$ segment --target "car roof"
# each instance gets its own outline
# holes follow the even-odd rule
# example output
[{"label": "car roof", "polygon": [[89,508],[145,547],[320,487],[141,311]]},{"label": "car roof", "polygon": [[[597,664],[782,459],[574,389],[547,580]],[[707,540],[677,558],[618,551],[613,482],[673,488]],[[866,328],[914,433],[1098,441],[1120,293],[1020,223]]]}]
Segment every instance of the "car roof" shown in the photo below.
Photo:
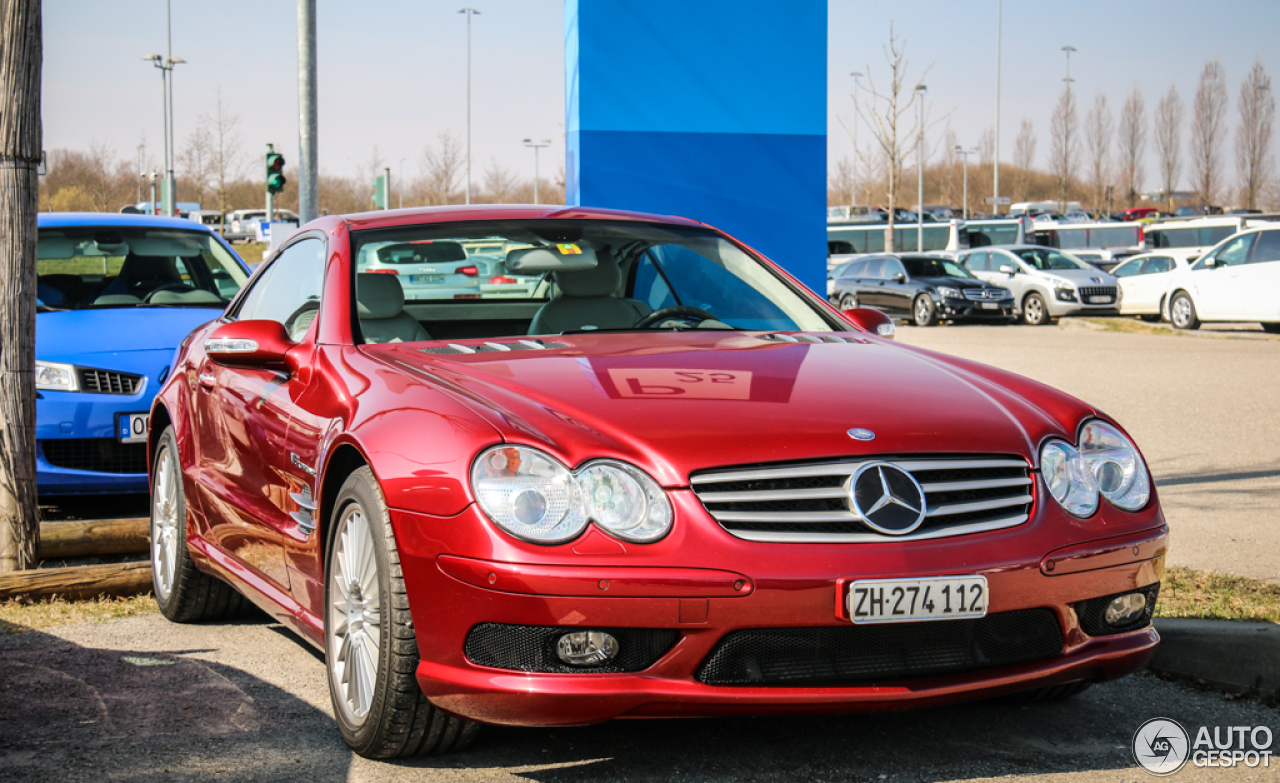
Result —
[{"label": "car roof", "polygon": [[561,219],[624,220],[694,226],[706,226],[700,222],[676,216],[652,214],[632,211],[561,205],[485,205],[455,205],[387,210],[321,217],[306,227],[319,228],[344,222],[353,230],[371,229],[428,223],[476,220]]},{"label": "car roof", "polygon": [[71,212],[38,213],[38,226],[47,228],[85,226],[144,227],[168,228],[213,233],[209,228],[198,222],[183,218],[148,215],[113,213]]}]

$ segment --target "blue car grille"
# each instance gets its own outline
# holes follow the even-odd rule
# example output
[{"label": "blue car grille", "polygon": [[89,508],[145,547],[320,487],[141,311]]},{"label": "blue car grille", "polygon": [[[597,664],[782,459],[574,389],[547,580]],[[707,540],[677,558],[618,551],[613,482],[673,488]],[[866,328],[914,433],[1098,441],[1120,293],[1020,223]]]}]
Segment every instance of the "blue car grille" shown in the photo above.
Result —
[{"label": "blue car grille", "polygon": [[61,468],[115,474],[143,474],[147,472],[146,443],[124,444],[110,438],[69,438],[41,440],[39,444],[46,460],[50,465]]},{"label": "blue car grille", "polygon": [[86,368],[80,368],[80,389],[85,392],[109,394],[122,394],[127,395],[135,393],[142,383],[143,376],[119,372]]}]

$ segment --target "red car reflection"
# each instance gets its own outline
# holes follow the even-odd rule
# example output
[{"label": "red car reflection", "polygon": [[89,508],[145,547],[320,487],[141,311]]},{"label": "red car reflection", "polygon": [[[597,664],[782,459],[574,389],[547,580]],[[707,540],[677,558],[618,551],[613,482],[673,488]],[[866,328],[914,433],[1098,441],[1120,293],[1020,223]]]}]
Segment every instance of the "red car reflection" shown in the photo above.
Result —
[{"label": "red car reflection", "polygon": [[[1168,537],[1150,476],[1134,444],[1104,413],[1044,385],[982,365],[892,343],[893,324],[874,310],[836,311],[773,264],[720,232],[693,221],[585,208],[485,207],[425,209],[323,218],[305,226],[261,268],[222,317],[191,334],[152,412],[153,568],[160,610],[177,622],[227,617],[251,600],[324,652],[339,732],[357,752],[372,758],[443,752],[469,743],[479,723],[567,726],[621,718],[885,710],[1024,692],[1036,698],[1063,697],[1141,667],[1159,642],[1151,624]],[[395,259],[438,256],[498,264],[525,284],[456,300],[443,273]]]}]

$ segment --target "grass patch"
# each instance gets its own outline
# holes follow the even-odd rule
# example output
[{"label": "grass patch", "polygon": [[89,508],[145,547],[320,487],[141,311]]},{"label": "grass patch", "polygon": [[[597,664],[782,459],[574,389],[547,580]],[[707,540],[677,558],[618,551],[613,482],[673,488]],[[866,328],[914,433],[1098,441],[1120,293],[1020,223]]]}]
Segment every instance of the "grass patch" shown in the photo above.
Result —
[{"label": "grass patch", "polygon": [[25,631],[81,622],[101,622],[128,617],[158,613],[154,599],[149,595],[128,597],[101,597],[92,600],[70,601],[60,598],[29,601],[10,600],[0,604],[0,633],[5,634],[21,633]]},{"label": "grass patch", "polygon": [[1254,579],[1198,570],[1180,566],[1168,569],[1164,576],[1158,600],[1156,615],[1160,617],[1280,622],[1280,585],[1270,584]]},{"label": "grass patch", "polygon": [[262,261],[267,247],[267,243],[247,242],[234,244],[232,247],[235,251],[245,263],[251,265],[258,264]]},{"label": "grass patch", "polygon": [[1138,319],[1114,318],[1083,318],[1087,322],[1099,326],[1101,331],[1127,333],[1163,335],[1190,336],[1183,332],[1162,324],[1146,322]]}]

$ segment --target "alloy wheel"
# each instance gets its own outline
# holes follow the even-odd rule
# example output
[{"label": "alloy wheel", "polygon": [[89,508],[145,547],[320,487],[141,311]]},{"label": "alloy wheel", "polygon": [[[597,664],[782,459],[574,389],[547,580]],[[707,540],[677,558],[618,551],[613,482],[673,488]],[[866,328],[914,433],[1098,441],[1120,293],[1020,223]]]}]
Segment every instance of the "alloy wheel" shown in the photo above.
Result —
[{"label": "alloy wheel", "polygon": [[152,496],[151,548],[156,590],[162,600],[167,598],[173,590],[176,574],[179,542],[178,497],[177,483],[180,479],[174,452],[166,444],[156,461],[157,469]]},{"label": "alloy wheel", "polygon": [[378,567],[371,530],[362,508],[354,503],[349,506],[340,523],[331,567],[329,620],[333,638],[328,660],[335,688],[340,698],[336,700],[354,724],[359,722],[369,713],[375,693],[381,644],[381,602]]}]

